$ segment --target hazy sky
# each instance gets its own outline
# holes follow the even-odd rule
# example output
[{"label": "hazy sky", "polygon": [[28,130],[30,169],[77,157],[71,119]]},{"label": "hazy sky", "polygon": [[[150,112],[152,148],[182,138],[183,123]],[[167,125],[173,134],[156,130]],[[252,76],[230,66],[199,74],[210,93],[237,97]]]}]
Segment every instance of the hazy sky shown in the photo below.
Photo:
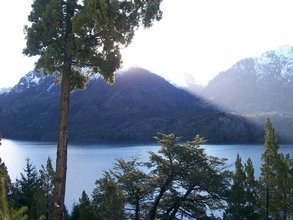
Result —
[{"label": "hazy sky", "polygon": [[[162,5],[163,19],[150,29],[137,31],[136,35],[131,45],[123,51],[124,67],[139,66],[146,68],[178,84],[184,84],[185,79],[190,80],[190,74],[201,83],[205,84],[218,73],[227,69],[240,59],[260,55],[268,50],[275,49],[284,44],[293,45],[293,0],[287,0],[164,0]],[[0,87],[14,86],[20,78],[33,68],[34,59],[25,57],[22,53],[25,43],[23,31],[23,27],[27,22],[27,18],[32,0],[20,0],[16,1],[3,1],[1,6],[0,21],[1,28],[0,41],[0,56],[1,60]]]}]

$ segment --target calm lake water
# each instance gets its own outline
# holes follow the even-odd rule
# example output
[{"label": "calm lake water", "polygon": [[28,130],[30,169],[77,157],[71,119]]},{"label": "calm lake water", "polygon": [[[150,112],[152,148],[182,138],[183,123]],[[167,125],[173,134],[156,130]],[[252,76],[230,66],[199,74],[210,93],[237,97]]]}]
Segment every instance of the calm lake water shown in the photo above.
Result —
[{"label": "calm lake water", "polygon": [[[160,147],[155,144],[106,144],[84,143],[70,143],[68,151],[68,164],[66,196],[66,207],[71,210],[73,203],[77,203],[83,189],[90,195],[95,185],[95,180],[102,176],[103,171],[111,169],[117,158],[129,159],[133,154],[141,154],[142,161],[148,158],[148,151],[157,151]],[[24,158],[29,158],[36,167],[38,171],[43,163],[45,165],[48,157],[52,157],[55,166],[56,152],[56,142],[43,142],[21,141],[3,139],[0,148],[0,156],[8,168],[9,174],[13,182],[16,178],[20,178],[20,174],[23,170],[26,162]],[[249,156],[252,160],[255,168],[256,176],[258,176],[260,172],[259,168],[261,163],[260,158],[264,149],[263,145],[244,144],[226,145],[206,145],[202,146],[205,148],[208,155],[210,155],[228,159],[227,164],[233,168],[237,152],[245,163]],[[285,153],[293,153],[293,145],[281,145],[280,152]]]}]

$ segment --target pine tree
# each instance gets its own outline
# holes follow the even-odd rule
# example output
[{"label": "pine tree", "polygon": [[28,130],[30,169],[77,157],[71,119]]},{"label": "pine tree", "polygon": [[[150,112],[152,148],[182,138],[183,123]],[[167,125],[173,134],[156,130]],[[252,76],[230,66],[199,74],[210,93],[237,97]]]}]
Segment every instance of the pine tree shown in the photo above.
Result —
[{"label": "pine tree", "polygon": [[83,191],[80,199],[79,200],[79,220],[94,220],[94,215],[90,199],[89,198],[85,191]]},{"label": "pine tree", "polygon": [[276,135],[272,124],[269,119],[267,119],[265,131],[265,144],[264,142],[265,150],[262,156],[262,160],[260,181],[261,187],[260,194],[260,198],[263,198],[261,202],[262,208],[264,212],[265,219],[268,220],[271,215],[273,216],[277,214],[278,211],[275,209],[273,204],[275,203],[274,198],[275,198],[274,191],[277,175],[277,165],[280,159],[278,152],[279,147]]},{"label": "pine tree", "polygon": [[246,200],[245,195],[245,186],[246,178],[244,170],[241,159],[239,154],[238,153],[236,158],[235,165],[235,170],[233,174],[232,175],[232,185],[230,190],[228,194],[228,208],[225,213],[226,217],[224,218],[229,219],[235,219],[239,220],[244,219],[245,207]]},{"label": "pine tree", "polygon": [[280,219],[287,219],[288,216],[293,213],[293,182],[292,163],[292,159],[291,159],[289,154],[283,155],[284,154],[279,154],[279,159],[277,165],[277,175],[274,184],[275,186],[272,200],[275,202],[272,205],[275,212]]},{"label": "pine tree", "polygon": [[53,203],[53,189],[54,185],[55,173],[52,165],[52,161],[50,157],[49,157],[46,163],[46,167],[43,165],[41,166],[41,170],[39,171],[40,175],[40,194],[38,197],[38,203],[39,209],[43,210],[44,215],[46,220],[52,219]]},{"label": "pine tree", "polygon": [[72,210],[70,217],[70,220],[79,220],[79,204],[74,204]]},{"label": "pine tree", "polygon": [[253,163],[249,157],[246,163],[244,168],[243,166],[239,154],[237,154],[235,165],[235,170],[232,174],[232,184],[230,188],[227,193],[227,203],[228,207],[225,211],[224,215],[224,219],[230,220],[247,219],[251,219],[255,220],[259,219],[258,212],[259,207],[258,200],[258,185],[254,175],[254,170]]},{"label": "pine tree", "polygon": [[12,198],[14,205],[18,208],[25,206],[28,208],[28,215],[29,219],[38,219],[43,213],[41,212],[43,211],[38,209],[39,201],[38,203],[39,198],[38,197],[40,194],[40,182],[38,174],[35,167],[30,161],[27,157],[26,162],[26,168],[24,169],[24,173],[21,173],[21,178],[16,180],[12,187]]},{"label": "pine tree", "polygon": [[86,67],[89,72],[101,74],[106,81],[114,83],[114,72],[120,67],[121,61],[120,49],[130,43],[134,35],[135,29],[141,25],[145,27],[150,27],[154,20],[160,20],[162,14],[160,10],[160,4],[162,0],[145,1],[145,0],[128,1],[110,0],[112,1],[100,0],[34,0],[32,6],[32,10],[28,18],[31,25],[25,27],[27,43],[23,53],[30,56],[40,55],[36,65],[36,69],[48,73],[57,72],[61,73],[61,92],[60,101],[59,120],[55,186],[54,191],[54,213],[55,219],[64,219],[64,202],[66,178],[67,162],[68,126],[68,118],[70,98],[70,93],[72,89],[84,87],[87,77],[81,74],[81,68]]},{"label": "pine tree", "polygon": [[97,179],[96,185],[97,185],[93,192],[93,203],[94,211],[96,215],[95,219],[108,220],[108,219],[115,220],[121,220],[125,219],[124,207],[125,205],[125,198],[122,191],[121,190],[118,185],[113,178],[109,173],[105,173],[104,177],[98,180]]},{"label": "pine tree", "polygon": [[253,163],[249,157],[245,165],[245,173],[246,177],[245,190],[245,197],[246,201],[245,214],[246,219],[258,219],[258,202],[257,204],[258,198],[258,185],[256,179],[255,179]]}]

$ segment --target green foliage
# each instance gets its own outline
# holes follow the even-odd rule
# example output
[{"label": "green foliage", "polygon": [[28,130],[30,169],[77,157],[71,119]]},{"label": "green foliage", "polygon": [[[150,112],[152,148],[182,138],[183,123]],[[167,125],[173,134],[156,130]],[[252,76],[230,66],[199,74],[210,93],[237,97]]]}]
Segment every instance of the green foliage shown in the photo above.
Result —
[{"label": "green foliage", "polygon": [[96,212],[97,216],[98,219],[105,220],[109,219],[116,220],[120,220],[125,218],[124,209],[125,202],[125,198],[121,190],[117,184],[114,180],[110,175],[106,173],[103,178],[100,179],[96,181],[96,185],[97,185],[93,192],[93,201],[94,211]]},{"label": "green foliage", "polygon": [[90,200],[87,194],[83,190],[80,200],[79,198],[79,203],[78,205],[74,205],[71,217],[70,219],[73,220],[94,220],[95,218],[94,211]]},{"label": "green foliage", "polygon": [[35,199],[35,195],[40,191],[38,175],[36,169],[27,157],[26,162],[26,168],[24,169],[24,173],[21,173],[21,178],[16,180],[16,183],[13,185],[12,190],[12,198],[16,207],[19,208],[25,205],[28,209],[28,214],[29,218],[37,219],[38,215],[37,204],[38,204],[36,200]]},{"label": "green foliage", "polygon": [[73,207],[72,212],[70,218],[70,220],[79,220],[79,205],[78,204],[74,204]]},{"label": "green foliage", "polygon": [[[150,156],[148,162],[141,162],[137,156],[132,157],[130,161],[125,161],[122,159],[118,159],[113,170],[106,172],[103,178],[97,180],[97,186],[93,194],[92,206],[88,205],[86,207],[93,207],[95,215],[98,219],[115,219],[114,216],[118,219],[168,219],[175,219],[179,214],[184,217],[189,217],[196,218],[207,211],[207,207],[211,209],[219,209],[223,207],[223,195],[227,188],[229,173],[226,169],[224,160],[206,155],[204,151],[200,146],[204,141],[198,135],[194,140],[181,144],[178,143],[180,139],[174,134],[160,134],[156,138],[161,145],[161,149],[157,153],[153,152],[149,152]],[[79,219],[81,214],[80,205],[74,208],[74,218]]]},{"label": "green foliage", "polygon": [[260,192],[260,198],[262,198],[261,203],[263,214],[267,220],[271,214],[272,216],[278,215],[277,210],[274,210],[274,205],[272,205],[278,201],[273,201],[277,198],[274,195],[274,190],[273,190],[276,186],[275,184],[278,177],[278,173],[277,168],[279,160],[280,162],[280,157],[278,153],[279,146],[278,143],[273,126],[268,118],[267,121],[265,131],[265,150],[261,158],[263,162],[261,166],[261,170],[260,185],[261,185]]},{"label": "green foliage", "polygon": [[41,169],[38,173],[35,167],[27,157],[26,162],[26,168],[24,169],[24,173],[21,173],[21,178],[16,180],[16,182],[12,185],[11,194],[12,203],[13,203],[15,207],[19,208],[23,207],[27,207],[27,212],[29,219],[44,219],[46,220],[51,219],[52,209],[52,197],[54,177],[55,174],[52,166],[52,162],[49,157],[45,168],[42,164]]},{"label": "green foliage", "polygon": [[111,172],[116,179],[118,185],[124,194],[126,203],[129,205],[129,209],[133,209],[134,213],[129,213],[128,218],[135,219],[141,219],[141,211],[146,203],[149,196],[152,190],[150,186],[150,182],[151,180],[150,176],[146,174],[143,170],[144,164],[138,160],[138,156],[133,156],[131,160],[126,162],[126,161],[122,159],[118,159],[115,165],[114,169],[115,170]]},{"label": "green foliage", "polygon": [[7,213],[0,211],[0,219],[5,220],[28,220],[28,216],[26,215],[27,209],[27,207],[23,207],[21,208],[17,210],[16,210],[12,208],[9,209]]},{"label": "green foliage", "polygon": [[[125,161],[121,159],[117,160],[114,169],[105,173],[104,177],[96,181],[97,187],[94,189],[92,201],[84,191],[78,205],[74,206],[71,219],[87,220],[96,219],[149,219],[153,210],[155,210],[155,218],[165,218],[174,219],[179,213],[186,217],[190,216],[195,217],[206,211],[206,206],[212,209],[217,209],[222,207],[222,196],[227,187],[228,173],[225,171],[224,160],[214,157],[207,156],[204,151],[200,146],[204,141],[198,136],[193,140],[182,144],[178,144],[179,138],[174,134],[161,134],[156,138],[161,145],[161,148],[158,153],[150,152],[150,157],[148,162],[141,162],[136,155],[129,161]],[[27,159],[26,167],[21,175],[21,179],[17,180],[12,189],[12,201],[18,208],[27,204],[29,219],[51,219],[50,213],[51,209],[53,181],[55,177],[50,158],[49,157],[46,167],[42,166],[39,175],[31,162]]]},{"label": "green foliage", "polygon": [[21,208],[17,210],[10,206],[9,202],[7,198],[8,191],[8,187],[10,183],[10,179],[5,164],[1,161],[1,157],[0,160],[0,219],[5,220],[27,220],[28,216],[26,215],[27,209],[27,207],[21,207]]},{"label": "green foliage", "polygon": [[161,148],[157,154],[150,151],[150,161],[147,167],[151,168],[151,183],[154,188],[154,201],[151,205],[149,216],[150,220],[162,216],[165,218],[175,218],[180,208],[183,216],[190,217],[194,217],[198,216],[203,212],[205,213],[207,207],[211,209],[218,209],[222,207],[222,199],[228,183],[228,172],[225,171],[224,160],[206,155],[203,148],[199,145],[205,143],[203,139],[197,136],[192,140],[180,145],[178,144],[179,138],[172,134],[161,134],[156,138],[161,145]]},{"label": "green foliage", "polygon": [[82,195],[79,201],[80,202],[79,209],[79,219],[82,220],[88,220],[93,219],[94,215],[93,216],[93,211],[91,205],[90,200],[87,194],[83,190]]},{"label": "green foliage", "polygon": [[[158,152],[149,152],[149,160],[145,162],[140,161],[137,155],[133,156],[129,161],[118,159],[113,169],[104,173],[104,177],[98,180],[91,200],[84,191],[82,194],[78,204],[73,206],[71,220],[121,219],[155,219],[198,218],[205,215],[208,210],[223,210],[227,204],[223,218],[228,220],[255,219],[266,219],[266,217],[276,219],[286,219],[293,214],[293,158],[288,154],[284,155],[278,152],[279,147],[271,124],[268,119],[266,133],[265,150],[263,156],[262,172],[258,182],[255,178],[253,165],[250,157],[244,165],[238,153],[235,163],[235,171],[232,173],[227,170],[224,159],[208,156],[200,145],[204,143],[203,139],[197,136],[191,141],[180,143],[180,138],[173,134],[159,134],[156,138],[161,147]],[[0,218],[9,220],[13,219],[51,219],[53,182],[55,177],[51,159],[49,157],[46,166],[42,166],[39,175],[28,159],[25,171],[12,187],[11,198],[11,205],[7,198],[7,187],[10,183],[7,169],[4,164],[0,162],[1,188]],[[268,214],[265,212],[268,206]],[[212,215],[211,219],[215,219]]]},{"label": "green foliage", "polygon": [[277,162],[277,176],[274,180],[274,186],[272,196],[272,208],[274,215],[281,219],[286,219],[289,215],[293,213],[293,168],[292,164],[293,166],[293,161],[289,154],[283,155],[284,154],[279,154],[280,158]]},{"label": "green foliage", "polygon": [[273,126],[268,118],[265,131],[265,150],[262,155],[262,159],[261,174],[259,181],[259,192],[260,212],[264,219],[270,219],[268,218],[279,219],[287,219],[287,217],[293,213],[292,200],[293,187],[292,158],[290,158],[290,155],[284,155],[278,152],[279,148],[278,142],[275,133]]},{"label": "green foliage", "polygon": [[[7,192],[6,193],[7,189],[10,185],[11,184],[10,177],[9,177],[7,168],[5,164],[1,159],[0,157],[0,176],[1,180],[0,185],[0,195],[4,195],[5,194],[6,196]],[[2,207],[2,200],[0,200],[0,207]],[[4,188],[5,192],[3,190]]]},{"label": "green foliage", "polygon": [[7,182],[5,177],[3,176],[0,177],[1,191],[1,195],[0,193],[1,197],[0,202],[1,202],[0,205],[1,203],[0,209],[0,213],[1,219],[9,218],[8,217],[9,213],[10,215],[9,211],[7,197]]},{"label": "green foliage", "polygon": [[245,169],[243,169],[239,155],[237,155],[235,166],[235,171],[232,177],[233,182],[228,195],[228,208],[225,213],[225,219],[285,219],[293,213],[292,205],[293,191],[293,180],[292,165],[293,161],[290,155],[283,155],[278,152],[279,148],[278,141],[273,126],[269,119],[267,121],[265,131],[265,150],[262,155],[261,175],[260,176],[259,181],[256,181],[254,175],[254,169],[250,158],[245,165]]},{"label": "green foliage", "polygon": [[42,170],[39,170],[40,177],[39,175],[40,185],[40,194],[37,196],[38,200],[38,208],[44,215],[44,219],[49,220],[47,219],[52,219],[53,201],[53,190],[54,186],[55,172],[52,165],[52,161],[50,157],[47,160],[46,166],[45,168],[42,164],[41,169]]},{"label": "green foliage", "polygon": [[258,188],[259,186],[257,180],[255,179],[253,163],[249,157],[245,165],[246,184],[245,185],[246,200],[245,215],[247,219],[257,219],[258,217],[257,213],[259,208],[258,209],[259,205]]},{"label": "green foliage", "polygon": [[[46,73],[52,73],[57,71],[62,73],[65,62],[72,64],[75,70],[80,74],[79,68],[86,67],[94,73],[100,73],[108,82],[113,82],[113,72],[120,67],[121,59],[120,50],[123,45],[128,45],[131,41],[134,35],[134,31],[141,25],[145,27],[150,27],[154,20],[160,20],[162,15],[160,8],[160,4],[162,0],[146,1],[142,0],[134,1],[125,1],[85,0],[81,1],[73,0],[35,0],[32,5],[32,10],[28,18],[31,25],[25,27],[27,43],[26,47],[23,52],[29,56],[41,55],[35,67]],[[73,89],[84,81],[81,78],[77,77],[71,83]],[[78,83],[76,79],[81,79]]]},{"label": "green foliage", "polygon": [[80,72],[76,70],[72,70],[71,83],[70,81],[71,86],[71,90],[81,89],[85,89],[86,88],[85,84],[86,85],[89,79],[88,76],[80,74]]},{"label": "green foliage", "polygon": [[258,209],[257,202],[257,182],[254,176],[254,170],[252,162],[250,158],[246,161],[245,167],[243,167],[240,156],[241,155],[237,154],[235,165],[235,170],[232,174],[232,184],[230,188],[227,193],[227,204],[228,206],[224,214],[224,219],[230,220],[251,219],[258,219],[257,210]]},{"label": "green foliage", "polygon": [[246,178],[244,168],[241,161],[239,154],[237,154],[237,156],[235,164],[235,171],[232,175],[232,185],[228,195],[228,208],[226,211],[226,217],[228,220],[227,216],[230,216],[230,218],[235,219],[244,219],[244,215],[245,211],[244,211],[246,203],[245,186]]},{"label": "green foliage", "polygon": [[29,56],[39,55],[39,59],[36,63],[36,69],[41,70],[46,73],[52,73],[56,71],[62,73],[60,104],[60,110],[57,154],[56,169],[56,180],[54,190],[54,203],[56,203],[54,210],[54,218],[64,218],[64,205],[66,178],[67,148],[68,142],[68,120],[70,97],[70,90],[78,88],[83,88],[87,81],[81,70],[86,67],[90,72],[101,74],[106,81],[112,83],[114,82],[114,72],[121,66],[121,58],[120,49],[129,44],[134,35],[134,31],[142,24],[145,27],[150,27],[154,20],[159,20],[161,17],[160,4],[162,0],[144,1],[146,0],[125,1],[113,0],[109,1],[103,0],[34,0],[32,6],[32,10],[28,18],[32,25],[25,27],[27,43],[23,53]]}]

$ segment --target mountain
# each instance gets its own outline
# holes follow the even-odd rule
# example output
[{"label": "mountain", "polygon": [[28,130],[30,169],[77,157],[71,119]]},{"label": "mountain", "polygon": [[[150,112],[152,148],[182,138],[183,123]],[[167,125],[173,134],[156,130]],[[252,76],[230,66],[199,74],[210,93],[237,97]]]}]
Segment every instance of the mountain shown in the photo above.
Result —
[{"label": "mountain", "polygon": [[54,83],[57,78],[56,75],[47,77],[32,71],[22,78],[17,85],[10,89],[10,91],[0,95],[0,131],[2,131],[3,136],[9,138],[33,138],[50,135],[55,136],[51,134],[52,129],[57,129],[57,116],[58,108],[57,101],[59,94],[60,87]]},{"label": "mountain", "polygon": [[262,126],[267,116],[271,118],[277,130],[279,130],[283,137],[293,140],[293,104],[291,96],[293,93],[293,48],[287,45],[284,45],[275,50],[269,51],[258,57],[248,58],[241,60],[229,69],[220,73],[212,80],[209,83],[202,93],[203,97],[215,104],[225,111],[240,113],[245,116],[250,120]]},{"label": "mountain", "polygon": [[[86,90],[73,91],[71,97],[70,126],[70,139],[83,140],[91,139],[105,141],[151,141],[157,132],[168,133],[173,132],[185,138],[191,138],[198,134],[200,134],[210,141],[221,141],[240,142],[255,141],[257,128],[239,116],[222,112],[198,97],[192,96],[187,92],[172,85],[162,78],[146,70],[138,68],[132,68],[125,72],[117,74],[115,85],[109,85],[100,78],[92,78],[88,84]],[[34,72],[30,72],[20,80],[18,84],[9,91],[0,95],[0,130],[5,138],[38,139],[56,139],[60,86],[54,83],[58,79],[58,75],[46,76]]]}]

